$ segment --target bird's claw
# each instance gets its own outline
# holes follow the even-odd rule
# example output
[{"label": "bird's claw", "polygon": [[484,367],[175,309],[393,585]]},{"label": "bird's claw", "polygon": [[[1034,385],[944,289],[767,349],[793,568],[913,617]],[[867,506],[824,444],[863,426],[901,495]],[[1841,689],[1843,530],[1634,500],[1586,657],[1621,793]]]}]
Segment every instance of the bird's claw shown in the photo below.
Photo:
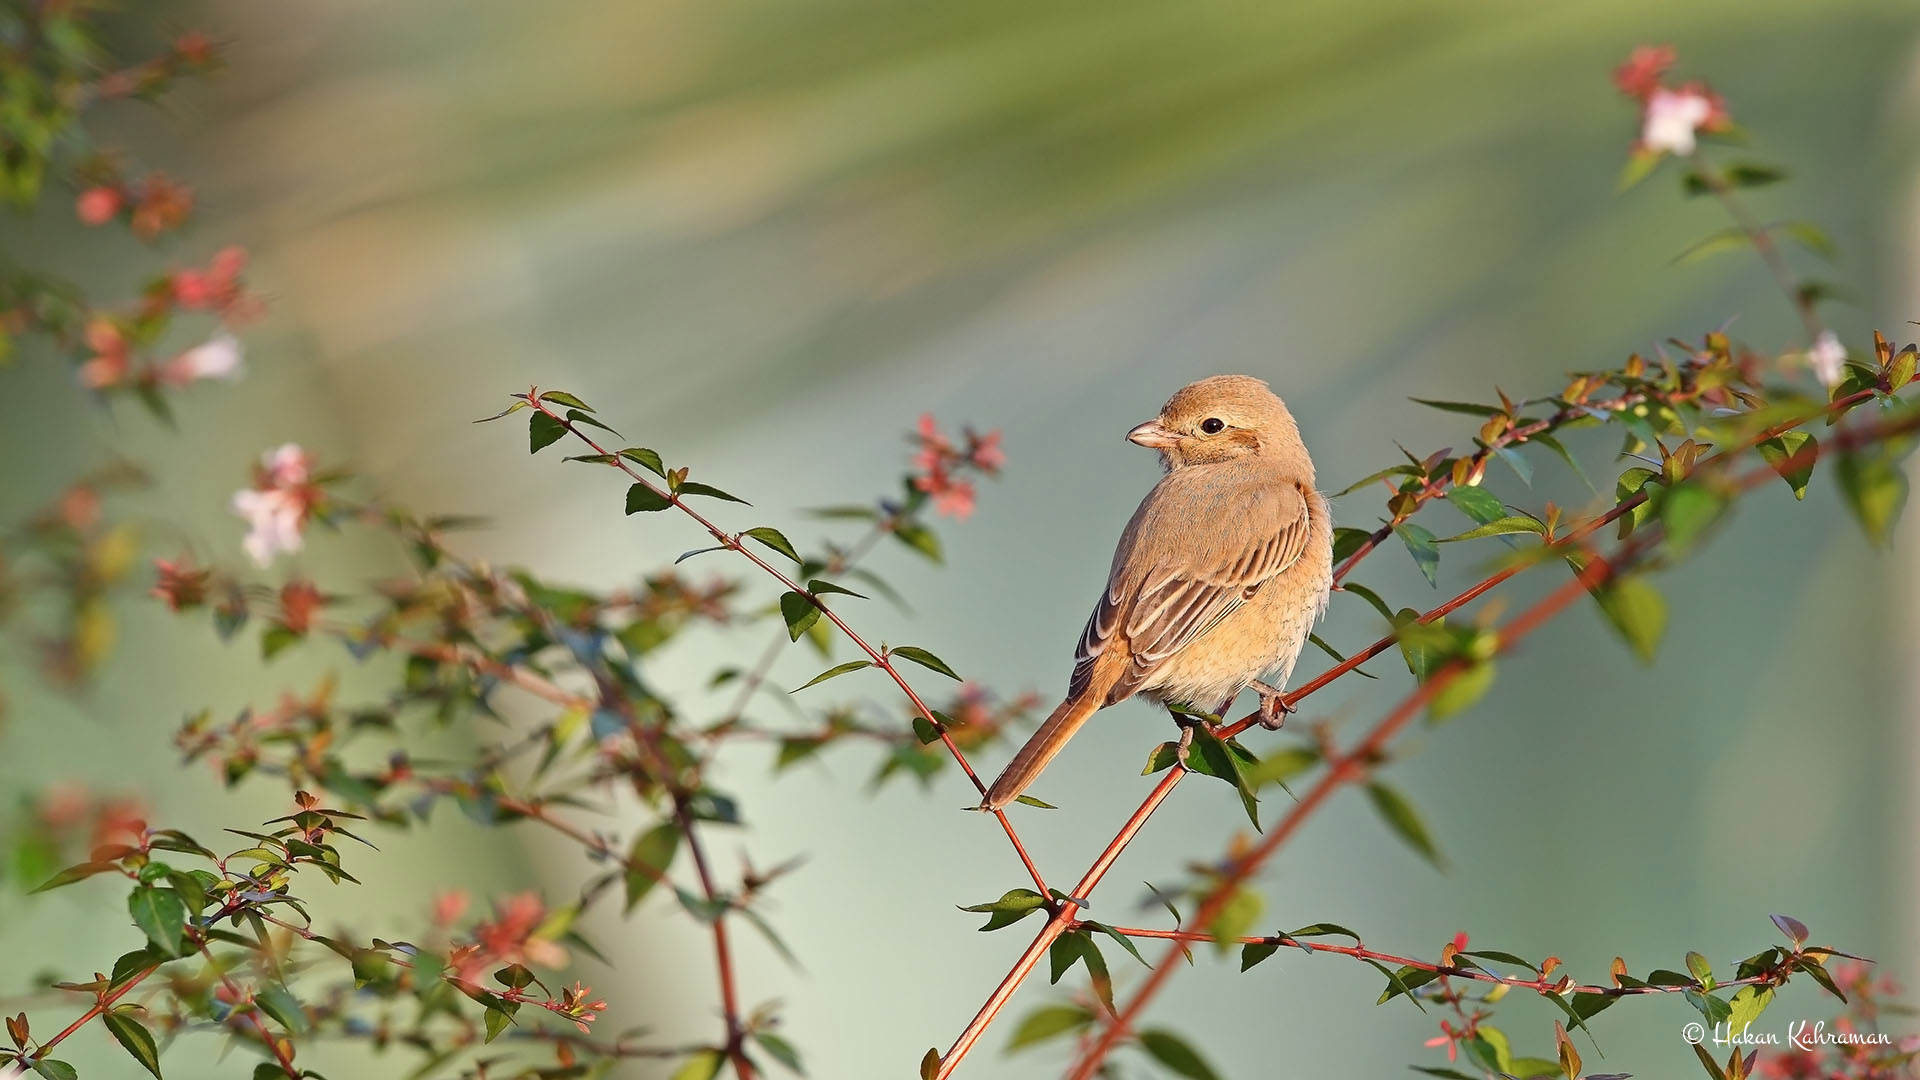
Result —
[{"label": "bird's claw", "polygon": [[1254,681],[1250,686],[1261,699],[1261,708],[1257,723],[1267,730],[1279,730],[1284,726],[1286,716],[1294,712],[1294,708],[1287,703],[1284,691],[1259,681]]}]

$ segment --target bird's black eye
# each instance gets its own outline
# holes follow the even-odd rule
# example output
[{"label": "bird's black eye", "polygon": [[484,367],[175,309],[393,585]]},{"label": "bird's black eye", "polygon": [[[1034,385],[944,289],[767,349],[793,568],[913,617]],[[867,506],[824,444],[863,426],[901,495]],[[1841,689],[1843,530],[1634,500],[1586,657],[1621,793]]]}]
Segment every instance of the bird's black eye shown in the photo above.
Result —
[{"label": "bird's black eye", "polygon": [[1205,434],[1211,435],[1219,433],[1226,426],[1224,422],[1217,418],[1208,418],[1201,423],[1200,428]]}]

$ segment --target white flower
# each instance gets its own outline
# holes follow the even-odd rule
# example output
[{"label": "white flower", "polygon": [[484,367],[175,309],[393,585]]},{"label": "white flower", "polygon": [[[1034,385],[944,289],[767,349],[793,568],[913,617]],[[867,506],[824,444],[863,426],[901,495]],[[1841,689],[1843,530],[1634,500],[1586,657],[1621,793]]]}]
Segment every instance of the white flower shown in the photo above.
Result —
[{"label": "white flower", "polygon": [[1658,152],[1670,152],[1683,156],[1691,155],[1696,149],[1696,130],[1710,119],[1714,110],[1713,102],[1703,94],[1688,90],[1672,90],[1662,87],[1654,90],[1647,100],[1644,112],[1641,142],[1646,149]]},{"label": "white flower", "polygon": [[168,363],[168,374],[176,381],[183,383],[205,379],[236,380],[244,373],[243,352],[240,342],[231,334],[221,329],[203,344],[187,350]]},{"label": "white flower", "polygon": [[232,502],[233,511],[249,522],[249,531],[243,542],[243,548],[258,567],[266,568],[280,551],[290,553],[300,551],[304,543],[301,531],[306,509],[295,492],[281,489],[246,489],[235,493]]},{"label": "white flower", "polygon": [[306,483],[310,475],[311,458],[298,444],[288,443],[261,456],[269,485],[278,488],[293,487]]},{"label": "white flower", "polygon": [[236,492],[232,500],[232,510],[250,524],[242,546],[258,567],[267,567],[278,553],[299,551],[303,545],[302,532],[314,494],[308,487],[312,459],[299,445],[288,443],[264,454],[256,473],[256,487]]},{"label": "white flower", "polygon": [[1832,387],[1841,380],[1844,364],[1848,357],[1847,351],[1832,330],[1822,330],[1806,355],[1811,368],[1824,385]]}]

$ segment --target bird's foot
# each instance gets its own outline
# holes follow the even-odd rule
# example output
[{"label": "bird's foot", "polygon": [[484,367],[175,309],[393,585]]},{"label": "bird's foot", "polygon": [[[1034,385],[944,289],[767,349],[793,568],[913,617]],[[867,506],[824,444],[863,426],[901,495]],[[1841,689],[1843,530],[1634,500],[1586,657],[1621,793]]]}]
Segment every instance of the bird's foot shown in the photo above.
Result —
[{"label": "bird's foot", "polygon": [[1198,718],[1175,713],[1174,718],[1180,732],[1176,748],[1176,760],[1183,769],[1188,768],[1189,755],[1195,728],[1205,722]]},{"label": "bird's foot", "polygon": [[1260,697],[1261,703],[1259,722],[1261,726],[1269,730],[1280,730],[1284,725],[1286,716],[1295,711],[1286,701],[1284,691],[1257,680],[1250,684],[1250,688]]}]

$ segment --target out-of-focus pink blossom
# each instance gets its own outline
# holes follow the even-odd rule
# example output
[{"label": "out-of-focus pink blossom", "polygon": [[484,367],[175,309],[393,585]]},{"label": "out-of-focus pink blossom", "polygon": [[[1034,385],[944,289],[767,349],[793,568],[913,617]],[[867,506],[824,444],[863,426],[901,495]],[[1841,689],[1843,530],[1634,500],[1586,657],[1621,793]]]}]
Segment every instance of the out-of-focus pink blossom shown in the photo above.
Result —
[{"label": "out-of-focus pink blossom", "polygon": [[183,352],[160,367],[160,375],[163,380],[177,384],[185,384],[202,380],[236,380],[244,374],[243,350],[238,338],[222,329],[216,332],[208,341]]},{"label": "out-of-focus pink blossom", "polygon": [[1000,445],[1001,433],[998,429],[971,439],[969,457],[976,467],[987,473],[997,473],[1006,463],[1006,455]]},{"label": "out-of-focus pink blossom", "polygon": [[1849,354],[1832,330],[1821,331],[1807,354],[1809,366],[1824,385],[1830,388],[1839,383]]},{"label": "out-of-focus pink blossom", "polygon": [[297,444],[287,444],[265,454],[256,470],[255,487],[234,493],[232,510],[248,522],[249,530],[242,547],[257,566],[266,567],[278,553],[299,551],[303,545],[302,530],[319,493],[310,485],[311,458]]},{"label": "out-of-focus pink blossom", "polygon": [[1635,47],[1626,62],[1614,69],[1613,78],[1615,85],[1623,94],[1644,101],[1660,84],[1661,77],[1676,62],[1677,52],[1671,45]]},{"label": "out-of-focus pink blossom", "polygon": [[89,226],[99,226],[111,221],[118,213],[123,203],[121,193],[112,187],[96,186],[82,191],[76,201],[76,213],[80,221]]},{"label": "out-of-focus pink blossom", "polygon": [[964,519],[974,510],[976,492],[973,484],[957,475],[967,469],[993,476],[1005,463],[1005,454],[1000,445],[1000,431],[981,434],[967,429],[963,448],[941,432],[931,414],[921,414],[914,437],[916,448],[912,461],[915,474],[912,481],[914,488],[929,495],[937,513]]},{"label": "out-of-focus pink blossom", "polygon": [[552,968],[563,967],[567,961],[567,952],[555,942],[532,936],[545,917],[544,903],[532,892],[509,895],[495,904],[495,918],[476,927],[473,942],[455,949],[450,957],[453,978],[475,983],[487,968],[500,964],[527,964]]},{"label": "out-of-focus pink blossom", "polygon": [[1697,148],[1696,134],[1715,113],[1711,98],[1697,92],[1669,90],[1663,87],[1654,89],[1647,100],[1642,119],[1641,145],[1646,149],[1657,152],[1668,152],[1683,156],[1691,155]]},{"label": "out-of-focus pink blossom", "polygon": [[163,600],[173,612],[178,612],[199,606],[205,600],[212,571],[156,559],[155,564],[157,579],[152,595]]},{"label": "out-of-focus pink blossom", "polygon": [[465,891],[456,889],[439,893],[433,898],[432,917],[435,926],[447,926],[457,921],[463,916],[469,905],[469,897]]}]

